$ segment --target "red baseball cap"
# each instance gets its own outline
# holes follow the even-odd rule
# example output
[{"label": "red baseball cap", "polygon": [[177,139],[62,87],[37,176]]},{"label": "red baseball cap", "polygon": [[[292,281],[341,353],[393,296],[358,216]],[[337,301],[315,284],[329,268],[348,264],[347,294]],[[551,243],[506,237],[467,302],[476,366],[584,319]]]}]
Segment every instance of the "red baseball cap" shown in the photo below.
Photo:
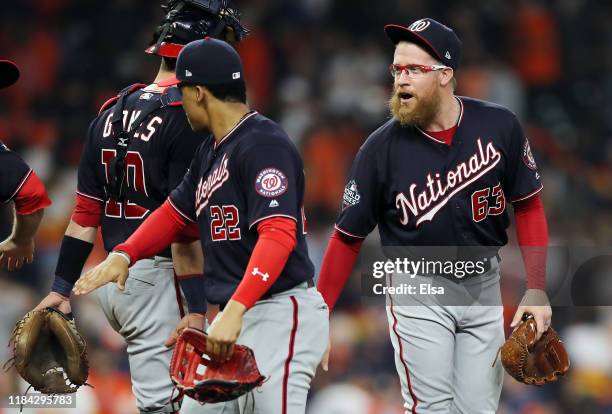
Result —
[{"label": "red baseball cap", "polygon": [[10,61],[6,60],[0,60],[0,89],[5,88],[12,85],[18,80],[20,73],[18,68],[16,64]]}]

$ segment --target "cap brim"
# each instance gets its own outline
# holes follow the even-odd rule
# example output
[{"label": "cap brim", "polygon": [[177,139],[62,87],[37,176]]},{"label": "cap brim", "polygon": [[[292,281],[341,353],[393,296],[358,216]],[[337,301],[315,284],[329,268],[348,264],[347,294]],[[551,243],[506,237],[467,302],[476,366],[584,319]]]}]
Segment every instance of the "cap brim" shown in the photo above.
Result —
[{"label": "cap brim", "polygon": [[180,83],[181,81],[176,78],[176,76],[172,76],[172,77],[165,79],[159,82],[158,81],[158,86],[163,87],[175,86],[176,85]]},{"label": "cap brim", "polygon": [[392,24],[387,24],[384,28],[386,34],[391,41],[396,45],[403,40],[418,44],[427,50],[430,54],[442,61],[442,58],[428,41],[423,37],[417,33],[408,29],[408,28],[403,26]]},{"label": "cap brim", "polygon": [[20,73],[18,68],[15,63],[7,60],[0,60],[0,89],[5,88],[14,84],[19,78]]}]

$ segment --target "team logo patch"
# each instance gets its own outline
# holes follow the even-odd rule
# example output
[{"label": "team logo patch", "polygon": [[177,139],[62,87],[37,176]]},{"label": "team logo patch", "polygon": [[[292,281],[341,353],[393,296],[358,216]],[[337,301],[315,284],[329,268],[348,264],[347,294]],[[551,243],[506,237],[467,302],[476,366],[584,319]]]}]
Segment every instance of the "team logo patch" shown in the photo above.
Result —
[{"label": "team logo patch", "polygon": [[343,199],[343,209],[357,204],[359,203],[361,197],[358,192],[357,185],[355,180],[351,180],[346,186],[344,190]]},{"label": "team logo patch", "polygon": [[257,193],[265,197],[272,198],[278,197],[287,191],[288,187],[288,180],[283,172],[275,168],[266,168],[258,173],[255,182],[255,188]]},{"label": "team logo patch", "polygon": [[140,100],[150,100],[152,99],[154,95],[152,93],[146,92],[139,97]]},{"label": "team logo patch", "polygon": [[537,170],[537,167],[534,156],[533,156],[528,139],[525,139],[525,141],[522,155],[523,161],[527,167],[533,170]]}]

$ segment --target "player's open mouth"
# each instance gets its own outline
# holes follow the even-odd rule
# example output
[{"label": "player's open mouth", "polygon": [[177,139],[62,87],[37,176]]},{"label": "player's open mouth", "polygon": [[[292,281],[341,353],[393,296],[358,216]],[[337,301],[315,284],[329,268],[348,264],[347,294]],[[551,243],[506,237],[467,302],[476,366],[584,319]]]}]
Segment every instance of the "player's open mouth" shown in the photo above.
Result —
[{"label": "player's open mouth", "polygon": [[409,93],[405,92],[399,92],[398,95],[401,104],[405,104],[414,96]]}]

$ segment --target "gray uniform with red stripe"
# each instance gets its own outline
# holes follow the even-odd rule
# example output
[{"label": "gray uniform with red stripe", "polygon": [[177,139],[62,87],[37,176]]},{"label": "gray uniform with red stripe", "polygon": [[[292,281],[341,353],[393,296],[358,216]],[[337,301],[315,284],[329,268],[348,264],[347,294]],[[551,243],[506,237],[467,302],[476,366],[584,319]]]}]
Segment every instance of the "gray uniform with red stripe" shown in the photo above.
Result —
[{"label": "gray uniform with red stripe", "polygon": [[[414,270],[412,277],[397,272],[387,279],[390,286],[413,285],[414,292],[388,295],[388,320],[407,413],[493,413],[496,409],[501,389],[502,367],[490,368],[497,350],[503,341],[503,322],[499,283],[498,249],[507,243],[506,229],[509,223],[505,202],[527,198],[541,190],[540,178],[528,142],[516,117],[508,110],[495,104],[464,97],[457,97],[462,110],[451,146],[416,127],[402,127],[392,118],[370,136],[356,157],[345,189],[343,209],[336,223],[337,230],[355,237],[365,237],[378,225],[384,252],[390,258],[402,257],[416,262],[443,258],[452,263],[450,274],[433,264],[428,272]],[[473,272],[458,271],[458,263],[474,262]],[[421,285],[435,287],[438,294],[427,288],[421,293]]]},{"label": "gray uniform with red stripe", "polygon": [[[186,173],[193,154],[202,141],[202,137],[192,132],[180,103],[162,108],[150,114],[135,131],[126,158],[128,188],[127,199],[120,203],[107,196],[105,189],[112,159],[116,152],[110,121],[114,107],[110,101],[90,126],[79,167],[77,195],[102,204],[101,228],[105,249],[109,251],[129,237],[155,208],[161,204]],[[141,260],[132,267],[124,291],[119,290],[115,284],[108,284],[94,292],[111,326],[126,339],[132,386],[140,411],[148,413],[174,413],[179,406],[170,404],[173,388],[168,372],[172,349],[164,347],[164,342],[175,328],[181,316],[169,249],[155,257]],[[160,94],[138,89],[128,96],[124,109],[124,123],[126,128],[151,101],[159,98]]]},{"label": "gray uniform with red stripe", "polygon": [[306,230],[303,210],[304,182],[303,166],[299,153],[286,134],[276,123],[255,112],[250,112],[230,132],[217,143],[211,137],[202,144],[181,184],[169,196],[170,203],[186,220],[198,222],[205,259],[205,278],[207,297],[210,302],[223,305],[230,299],[243,277],[268,278],[266,269],[256,269],[248,274],[244,273],[258,238],[256,224],[271,217],[283,217],[295,220],[297,224],[296,245],[279,277],[262,298],[246,312],[237,342],[252,348],[262,374],[269,377],[261,388],[236,400],[225,403],[200,405],[196,402],[186,398],[181,409],[182,414],[218,413],[229,414],[259,413],[274,414],[295,414],[304,413],[310,383],[327,345],[328,333],[328,309],[321,296],[312,283],[314,270],[308,255],[305,239]]}]

